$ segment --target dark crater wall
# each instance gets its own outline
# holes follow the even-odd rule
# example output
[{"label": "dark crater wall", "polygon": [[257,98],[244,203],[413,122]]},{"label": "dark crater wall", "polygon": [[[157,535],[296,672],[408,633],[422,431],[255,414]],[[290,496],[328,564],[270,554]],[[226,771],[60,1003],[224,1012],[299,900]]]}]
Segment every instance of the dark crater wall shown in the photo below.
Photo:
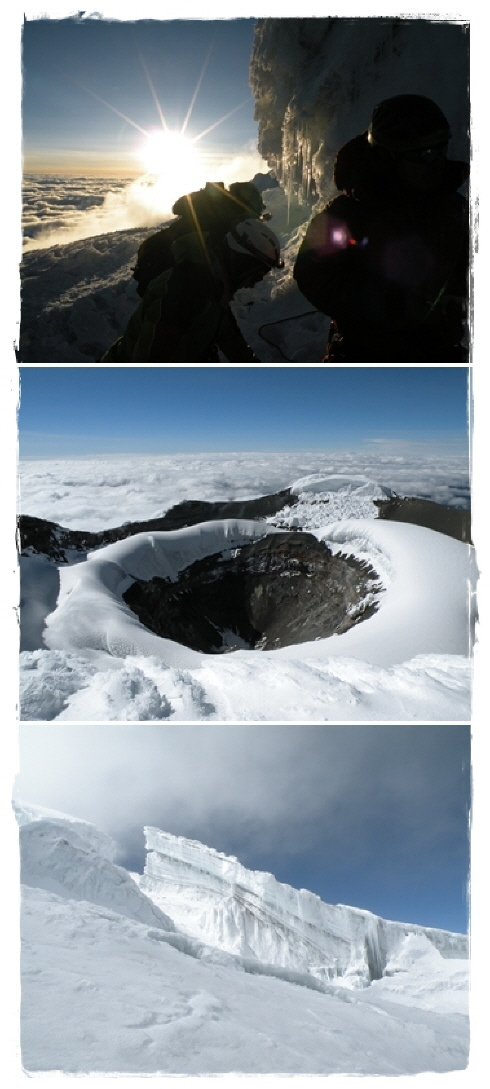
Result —
[{"label": "dark crater wall", "polygon": [[19,552],[25,553],[27,549],[49,556],[58,562],[66,562],[65,550],[86,552],[142,532],[171,531],[209,521],[233,518],[260,520],[273,515],[286,507],[296,504],[298,499],[288,488],[276,493],[247,500],[219,501],[213,502],[189,500],[174,506],[161,517],[140,522],[125,523],[120,526],[97,532],[67,529],[56,523],[26,515],[20,515],[18,522]]},{"label": "dark crater wall", "polygon": [[[206,502],[189,500],[176,505],[159,518],[138,522],[130,522],[98,532],[68,529],[56,523],[27,515],[20,515],[18,522],[19,551],[25,554],[28,550],[48,556],[59,564],[67,561],[66,551],[84,553],[139,533],[175,530],[203,522],[229,518],[242,518],[252,520],[264,519],[298,503],[298,497],[286,488],[280,492],[248,500]],[[391,500],[375,500],[379,518],[413,523],[433,529],[464,541],[471,541],[471,511],[446,507],[428,500],[415,498],[402,498],[394,496]],[[328,508],[328,501],[318,500]]]},{"label": "dark crater wall", "polygon": [[414,524],[425,527],[452,537],[461,541],[471,543],[471,510],[448,507],[425,499],[412,497],[404,498],[394,496],[388,500],[375,500],[379,518]]},{"label": "dark crater wall", "polygon": [[268,650],[342,633],[374,612],[377,606],[367,595],[380,590],[374,569],[349,557],[335,555],[312,535],[303,531],[272,534],[234,551],[232,556],[222,553],[197,561],[182,571],[177,581],[156,577],[147,582],[136,580],[123,596],[125,601],[143,624],[156,634],[206,653],[217,653],[242,647]]}]

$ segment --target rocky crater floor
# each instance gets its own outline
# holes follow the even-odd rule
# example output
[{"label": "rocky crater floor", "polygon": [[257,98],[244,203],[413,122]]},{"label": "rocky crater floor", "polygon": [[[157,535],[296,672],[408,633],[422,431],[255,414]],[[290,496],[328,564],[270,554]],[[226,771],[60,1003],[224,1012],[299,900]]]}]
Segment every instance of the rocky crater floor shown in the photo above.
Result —
[{"label": "rocky crater floor", "polygon": [[229,553],[216,554],[195,562],[182,571],[177,581],[156,577],[149,581],[135,580],[123,596],[126,602],[142,623],[154,633],[205,653],[220,653],[241,648],[269,650],[339,634],[371,615],[377,608],[375,596],[380,589],[374,569],[350,557],[333,554],[327,546],[305,531],[272,534]]}]

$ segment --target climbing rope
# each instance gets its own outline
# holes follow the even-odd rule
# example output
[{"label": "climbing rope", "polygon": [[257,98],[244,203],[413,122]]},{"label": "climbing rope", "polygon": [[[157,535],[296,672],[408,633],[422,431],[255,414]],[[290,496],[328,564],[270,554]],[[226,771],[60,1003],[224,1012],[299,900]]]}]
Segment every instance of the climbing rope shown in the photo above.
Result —
[{"label": "climbing rope", "polygon": [[269,323],[264,323],[258,330],[258,335],[268,344],[277,350],[285,361],[295,362],[285,355],[280,346],[263,334],[263,329],[269,329],[277,325],[287,322],[291,322],[310,315],[320,313],[316,308],[290,317],[282,319]]}]

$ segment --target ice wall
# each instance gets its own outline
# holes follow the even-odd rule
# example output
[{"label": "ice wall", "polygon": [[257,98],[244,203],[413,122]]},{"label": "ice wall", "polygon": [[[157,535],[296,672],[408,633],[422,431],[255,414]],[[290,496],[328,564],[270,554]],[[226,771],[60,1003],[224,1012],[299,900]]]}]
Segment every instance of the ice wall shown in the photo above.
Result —
[{"label": "ice wall", "polygon": [[141,883],[142,890],[185,932],[225,951],[248,957],[255,957],[258,961],[309,973],[324,982],[341,977],[353,986],[362,986],[381,976],[388,960],[398,951],[408,934],[424,935],[445,958],[468,956],[468,944],[465,936],[439,930],[385,920],[369,912],[341,905],[326,904],[315,894],[280,883],[269,873],[248,870],[235,859],[183,837],[175,837],[154,828],[146,828],[147,861]]},{"label": "ice wall", "polygon": [[259,128],[258,149],[289,194],[303,202],[329,197],[334,190],[332,177],[333,159],[338,148],[353,136],[366,130],[374,106],[383,99],[401,93],[423,94],[435,99],[448,118],[453,134],[450,150],[451,157],[468,159],[469,85],[469,38],[463,23],[407,18],[386,19],[376,18],[349,18],[261,19],[257,20],[250,69],[250,81],[255,100],[255,115]]}]

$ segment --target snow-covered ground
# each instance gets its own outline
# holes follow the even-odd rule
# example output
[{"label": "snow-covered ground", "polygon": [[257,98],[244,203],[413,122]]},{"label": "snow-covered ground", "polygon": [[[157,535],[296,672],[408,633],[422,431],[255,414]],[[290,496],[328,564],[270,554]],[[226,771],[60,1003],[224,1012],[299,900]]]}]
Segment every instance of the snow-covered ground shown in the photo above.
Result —
[{"label": "snow-covered ground", "polygon": [[[250,903],[240,906],[240,880],[255,891],[255,913],[263,944],[244,953],[228,952],[213,936],[208,920],[201,936],[192,935],[147,896],[131,876],[114,863],[109,839],[80,820],[18,804],[22,867],[22,1062],[27,1072],[154,1074],[321,1074],[394,1075],[465,1070],[468,1062],[468,962],[465,936],[393,923],[348,907],[326,905],[309,893],[278,884],[270,875],[248,872],[236,862],[198,844],[149,832],[153,846],[172,847],[177,869],[160,878],[158,898],[176,907],[182,870],[178,860],[189,855],[228,876],[236,925],[249,928]],[[334,983],[295,964],[311,934],[310,917],[300,918],[291,908],[300,902],[314,907],[323,963],[330,968]],[[289,936],[289,955],[279,956],[270,909],[271,900],[282,913],[282,923]],[[206,874],[193,869],[193,879],[211,910],[214,896],[206,892]],[[337,953],[341,945],[348,958],[350,973]]]},{"label": "snow-covered ground", "polygon": [[[25,252],[21,266],[22,312],[19,358],[22,363],[94,363],[122,332],[140,301],[132,273],[139,245],[157,226],[154,216],[148,219],[143,210],[140,219],[142,226],[116,230],[113,210],[109,222],[102,215],[96,234],[88,238],[83,233],[80,240],[63,243],[63,230],[58,244]],[[280,363],[286,360],[302,362],[320,361],[325,353],[329,319],[316,311],[300,293],[291,274],[302,237],[301,226],[310,219],[310,205],[295,205],[291,210],[284,190],[278,187],[264,192],[264,200],[272,218],[270,225],[279,238],[285,263],[283,270],[273,270],[257,287],[240,290],[236,295],[232,307],[241,329],[260,360]],[[94,192],[94,200],[99,199],[100,183],[85,179],[87,193]],[[125,219],[124,190],[117,190],[121,221]],[[166,215],[159,217],[158,225],[170,218]]]},{"label": "snow-covered ground", "polygon": [[[22,557],[23,586],[21,620],[25,650],[21,654],[21,702],[23,719],[90,721],[105,720],[230,721],[469,721],[471,685],[471,631],[474,618],[475,560],[472,546],[423,526],[380,520],[375,502],[392,491],[364,474],[316,472],[298,479],[281,479],[301,500],[265,521],[219,520],[168,532],[140,533],[87,553],[69,553],[67,564],[57,564],[41,555]],[[204,654],[147,630],[121,597],[137,576],[145,581],[157,575],[175,580],[181,570],[200,557],[231,551],[252,540],[277,531],[277,527],[309,530],[333,551],[367,562],[378,575],[377,612],[344,633],[267,651],[238,649],[226,654]],[[198,498],[216,496],[216,471],[208,464]],[[54,463],[26,462],[27,487],[43,468],[48,477]],[[99,464],[99,502],[114,481]],[[242,482],[221,491],[221,498],[242,495],[250,490]],[[78,482],[72,482],[60,505],[69,508]],[[118,480],[122,462],[110,462]],[[81,460],[77,467],[83,481],[87,469]],[[196,459],[189,456],[192,473],[198,475]],[[24,509],[32,514],[28,499],[23,498]],[[65,465],[65,489],[71,474]],[[408,467],[400,465],[402,479]]]}]

